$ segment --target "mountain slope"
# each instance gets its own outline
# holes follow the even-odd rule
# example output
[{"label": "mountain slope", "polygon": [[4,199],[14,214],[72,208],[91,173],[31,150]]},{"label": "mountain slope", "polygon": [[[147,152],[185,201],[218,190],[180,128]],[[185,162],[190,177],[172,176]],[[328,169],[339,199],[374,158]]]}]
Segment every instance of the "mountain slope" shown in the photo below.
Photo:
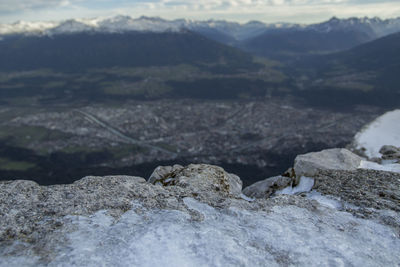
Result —
[{"label": "mountain slope", "polygon": [[295,56],[323,53],[327,53],[347,49],[368,41],[372,38],[365,33],[353,31],[337,31],[321,32],[313,30],[287,30],[285,31],[274,31],[266,33],[246,41],[238,46],[246,51],[247,51],[260,56],[264,56],[277,59],[286,59]]},{"label": "mountain slope", "polygon": [[339,19],[334,17],[328,21],[302,27],[294,27],[283,29],[266,31],[262,34],[246,40],[240,43],[239,47],[254,54],[279,59],[292,59],[296,57],[313,54],[330,53],[349,49],[362,44],[387,35],[395,33],[400,31],[400,18],[394,19],[382,20],[378,18],[359,18]]},{"label": "mountain slope", "polygon": [[64,71],[78,71],[93,68],[104,68],[117,66],[126,67],[149,66],[161,66],[183,64],[196,64],[200,63],[209,64],[217,64],[222,63],[232,68],[236,66],[244,67],[253,65],[252,57],[234,48],[223,45],[197,34],[189,32],[167,32],[163,33],[141,32],[130,32],[125,34],[111,33],[84,33],[38,37],[34,36],[15,36],[7,38],[0,42],[0,70],[5,71],[38,69],[47,68]]},{"label": "mountain slope", "polygon": [[400,81],[400,53],[400,33],[396,33],[356,47],[349,50],[328,55],[322,56],[317,56],[299,61],[296,66],[298,71],[297,75],[299,84],[302,89],[301,94],[311,94],[315,97],[321,98],[321,102],[331,102],[335,101],[344,103],[355,102],[400,107],[400,91],[399,87]]},{"label": "mountain slope", "polygon": [[94,19],[73,19],[57,22],[27,22],[21,21],[11,24],[0,24],[0,35],[20,34],[27,35],[41,35],[50,36],[60,34],[64,34],[93,31],[99,33],[122,33],[131,31],[164,32],[178,32],[184,29],[194,32],[201,33],[206,37],[224,42],[232,42],[232,40],[243,40],[254,37],[270,29],[283,29],[297,27],[297,25],[288,23],[267,24],[259,21],[253,21],[243,24],[221,20],[212,20],[200,21],[183,19],[167,20],[156,17],[144,17],[134,18],[119,15],[111,18],[103,19],[96,18]]},{"label": "mountain slope", "polygon": [[400,55],[398,51],[400,51],[400,33],[396,33],[362,45],[346,51],[315,59],[320,62],[319,67],[318,76],[329,78],[334,74],[336,76],[353,74],[360,76],[363,74],[371,74],[364,77],[364,81],[376,89],[387,91],[400,91],[399,87],[400,81],[399,72],[400,74]]},{"label": "mountain slope", "polygon": [[[306,25],[287,23],[265,23],[258,21],[251,21],[243,24],[231,21],[217,20],[210,20],[200,21],[183,19],[167,20],[156,17],[144,17],[134,18],[119,15],[111,18],[75,19],[57,22],[17,22],[13,24],[0,24],[0,40],[4,35],[17,34],[43,36],[50,36],[65,34],[89,32],[104,33],[124,33],[132,31],[149,32],[178,32],[184,29],[201,34],[209,38],[225,44],[234,45],[243,42],[242,46],[257,54],[271,56],[277,52],[288,53],[304,53],[308,51],[319,52],[329,52],[344,49],[390,34],[400,31],[400,18],[383,20],[379,18],[354,18],[342,19],[334,18],[318,24]],[[298,47],[293,47],[297,43],[306,42]],[[309,42],[315,37],[319,42]],[[273,47],[279,47],[282,45],[282,51]]]}]

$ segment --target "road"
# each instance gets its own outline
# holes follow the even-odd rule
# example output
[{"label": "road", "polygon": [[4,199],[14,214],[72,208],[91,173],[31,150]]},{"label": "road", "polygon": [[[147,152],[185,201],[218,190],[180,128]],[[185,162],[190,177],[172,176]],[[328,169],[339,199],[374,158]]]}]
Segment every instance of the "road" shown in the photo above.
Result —
[{"label": "road", "polygon": [[80,110],[77,109],[73,111],[75,111],[89,121],[102,127],[106,129],[111,133],[116,136],[128,143],[155,150],[165,153],[166,153],[172,156],[177,157],[177,153],[159,146],[150,144],[146,142],[140,141],[132,138],[126,135],[119,130],[102,121],[93,115],[87,112]]}]

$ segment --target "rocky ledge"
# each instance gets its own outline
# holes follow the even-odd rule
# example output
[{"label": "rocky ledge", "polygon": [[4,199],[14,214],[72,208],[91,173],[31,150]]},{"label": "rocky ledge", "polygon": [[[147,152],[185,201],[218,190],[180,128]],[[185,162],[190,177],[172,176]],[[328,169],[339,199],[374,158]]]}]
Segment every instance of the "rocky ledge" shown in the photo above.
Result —
[{"label": "rocky ledge", "polygon": [[[124,176],[86,177],[72,184],[66,185],[40,186],[33,181],[0,181],[0,266],[61,265],[145,265],[159,266],[170,260],[171,254],[182,260],[170,265],[204,265],[213,266],[266,264],[285,266],[292,265],[394,265],[400,263],[400,256],[392,252],[400,249],[400,165],[392,162],[385,165],[368,161],[344,149],[332,149],[298,156],[292,169],[283,175],[266,179],[242,190],[242,183],[239,177],[215,165],[193,164],[185,167],[179,165],[158,167],[147,181],[143,178]],[[398,153],[392,148],[385,147],[386,155]],[[145,243],[146,253],[137,245],[138,240]],[[160,253],[158,262],[151,256],[151,252]],[[216,253],[220,248],[223,255],[216,254],[214,259],[207,253]],[[183,247],[185,255],[174,255],[176,251],[182,251]],[[166,255],[158,251],[168,249]],[[188,241],[184,235],[193,235]],[[73,240],[80,240],[78,246]],[[127,254],[121,258],[122,251]]]}]

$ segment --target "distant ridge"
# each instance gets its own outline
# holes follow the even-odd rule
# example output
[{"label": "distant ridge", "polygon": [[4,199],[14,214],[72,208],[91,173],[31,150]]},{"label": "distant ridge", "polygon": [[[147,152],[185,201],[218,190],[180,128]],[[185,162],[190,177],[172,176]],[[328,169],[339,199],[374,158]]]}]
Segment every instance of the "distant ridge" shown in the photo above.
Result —
[{"label": "distant ridge", "polygon": [[255,37],[270,31],[293,30],[313,30],[319,32],[328,32],[341,30],[352,31],[358,31],[369,34],[375,38],[390,34],[395,32],[400,31],[400,18],[396,18],[383,20],[379,18],[357,18],[339,19],[335,17],[325,22],[309,25],[289,23],[265,23],[258,21],[251,21],[243,24],[224,20],[206,20],[202,21],[182,19],[168,20],[156,17],[148,17],[144,16],[137,18],[119,15],[114,17],[103,19],[96,18],[92,19],[73,19],[57,22],[30,22],[20,21],[10,24],[0,24],[0,35],[18,34],[33,35],[49,35],[73,33],[90,31],[119,33],[129,31],[147,31],[154,32],[177,31],[185,29],[205,34],[214,34],[218,33],[227,35],[236,40],[243,40]]},{"label": "distant ridge", "polygon": [[255,37],[245,40],[239,44],[241,48],[256,55],[269,57],[282,60],[291,59],[312,54],[325,54],[349,49],[361,44],[395,33],[400,31],[400,18],[383,20],[379,18],[359,18],[339,19],[334,17],[327,21],[322,23],[309,25],[305,27],[294,27],[283,30],[267,31]]},{"label": "distant ridge", "polygon": [[60,71],[77,72],[94,68],[131,67],[168,66],[182,64],[221,64],[231,69],[251,67],[255,66],[250,55],[235,48],[216,42],[196,33],[186,31],[176,32],[131,32],[124,34],[95,32],[88,34],[70,31],[69,35],[41,36],[12,36],[0,42],[0,71],[18,71],[38,69],[51,69]]}]

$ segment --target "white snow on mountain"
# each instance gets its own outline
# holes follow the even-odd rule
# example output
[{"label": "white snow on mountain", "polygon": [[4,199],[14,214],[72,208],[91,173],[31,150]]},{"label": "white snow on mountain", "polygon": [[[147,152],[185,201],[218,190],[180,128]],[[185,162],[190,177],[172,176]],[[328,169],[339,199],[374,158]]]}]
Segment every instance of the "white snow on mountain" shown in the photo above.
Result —
[{"label": "white snow on mountain", "polygon": [[400,31],[400,18],[383,20],[379,18],[355,18],[343,19],[333,18],[328,21],[322,23],[310,25],[306,25],[287,23],[280,23],[268,24],[257,21],[252,21],[243,24],[221,20],[213,20],[199,21],[183,19],[171,20],[167,20],[155,17],[144,17],[134,18],[120,15],[112,18],[74,19],[58,22],[27,22],[21,21],[11,24],[0,24],[0,35],[13,34],[38,35],[48,35],[84,32],[90,31],[120,33],[128,31],[140,31],[161,32],[172,31],[176,32],[184,29],[202,33],[210,31],[219,32],[229,36],[237,40],[243,40],[254,37],[268,31],[275,30],[313,30],[322,32],[339,31],[360,31],[370,35],[371,37],[376,38]]},{"label": "white snow on mountain", "polygon": [[399,32],[400,30],[400,18],[389,19],[383,20],[377,17],[371,18],[366,17],[362,18],[357,18],[339,19],[334,17],[329,20],[325,22],[311,25],[305,28],[322,32],[341,31],[356,31],[365,33],[371,35],[371,37],[377,38],[394,33]]},{"label": "white snow on mountain", "polygon": [[372,158],[382,156],[379,152],[382,146],[387,145],[392,145],[400,147],[400,110],[394,110],[386,113],[375,120],[362,129],[355,137],[354,143],[357,149],[365,149],[365,153],[367,157]]},{"label": "white snow on mountain", "polygon": [[67,20],[55,27],[47,30],[48,35],[60,34],[64,34],[77,33],[90,31],[95,29],[95,27],[88,24],[84,22],[80,22],[75,20]]},{"label": "white snow on mountain", "polygon": [[143,16],[137,19],[133,19],[128,16],[117,16],[112,18],[103,20],[98,23],[98,28],[100,31],[113,32],[136,31],[147,31],[156,32],[175,31],[179,31],[183,25],[174,21],[169,21],[159,18],[152,18]]}]

